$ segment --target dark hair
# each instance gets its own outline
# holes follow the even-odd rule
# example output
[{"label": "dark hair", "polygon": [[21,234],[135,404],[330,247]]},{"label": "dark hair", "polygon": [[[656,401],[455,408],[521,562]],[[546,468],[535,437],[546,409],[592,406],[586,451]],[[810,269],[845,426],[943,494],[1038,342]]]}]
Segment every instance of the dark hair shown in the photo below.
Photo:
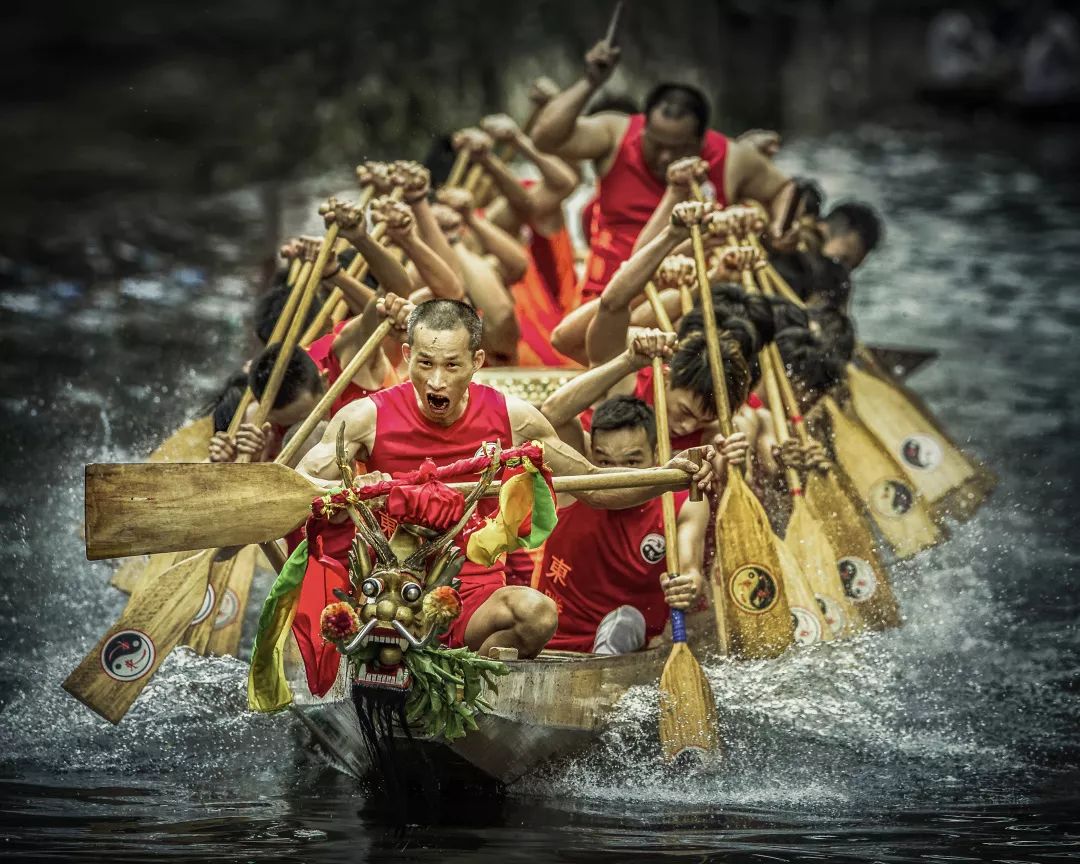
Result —
[{"label": "dark hair", "polygon": [[212,414],[215,433],[227,431],[244,393],[248,386],[248,375],[241,370],[232,374],[214,396],[205,403],[199,414]]},{"label": "dark hair", "polygon": [[823,343],[809,329],[801,327],[789,327],[777,333],[776,342],[788,374],[807,388],[818,393],[823,393],[841,381],[845,364],[830,352]]},{"label": "dark hair", "polygon": [[831,233],[838,234],[853,231],[859,235],[867,253],[875,249],[881,241],[883,234],[883,227],[881,219],[875,210],[867,204],[853,201],[839,204],[831,209],[825,220]]},{"label": "dark hair", "polygon": [[[275,285],[257,299],[255,310],[255,332],[258,339],[263,345],[267,344],[277,321],[287,302],[291,290],[282,279],[280,285],[275,278]],[[304,330],[311,324],[318,312],[315,303],[311,303],[304,324]]]},{"label": "dark hair", "polygon": [[708,125],[710,109],[704,93],[692,86],[680,83],[667,82],[656,85],[646,98],[644,110],[646,121],[654,109],[660,108],[664,116],[674,119],[680,119],[686,116],[692,116],[695,121],[696,134],[700,137],[704,135]]},{"label": "dark hair", "polygon": [[[290,404],[305,392],[316,393],[321,392],[321,380],[318,368],[310,357],[303,349],[295,347],[287,365],[282,382],[272,408],[280,409]],[[255,397],[261,400],[281,348],[281,343],[274,343],[263,350],[252,363],[248,377],[248,384],[251,388]]]},{"label": "dark hair", "polygon": [[818,338],[829,357],[844,365],[851,361],[854,354],[856,339],[855,327],[851,318],[840,310],[829,307],[817,307],[809,310],[812,331],[816,329]]},{"label": "dark hair", "polygon": [[[698,400],[700,406],[710,415],[716,410],[705,337],[703,333],[696,332],[681,340],[669,365],[669,379],[671,387],[689,389]],[[720,332],[719,345],[727,388],[729,404],[734,412],[745,400],[750,388],[751,374],[745,358],[736,339],[726,332]]]},{"label": "dark hair", "polygon": [[449,134],[432,135],[431,143],[422,163],[431,173],[431,189],[444,185],[449,176],[457,155],[452,145],[452,140]]},{"label": "dark hair", "polygon": [[850,272],[846,266],[832,259],[816,255],[817,261],[815,265],[814,292],[821,301],[825,302],[828,306],[839,309],[846,308],[852,291],[852,286]]},{"label": "dark hair", "polygon": [[653,409],[641,399],[627,395],[619,395],[607,399],[598,405],[593,412],[591,424],[592,433],[632,428],[644,428],[650,448],[655,449],[657,441],[657,432],[655,415]]},{"label": "dark hair", "polygon": [[416,326],[423,325],[434,330],[452,330],[462,326],[469,332],[469,350],[474,352],[479,349],[482,339],[483,326],[481,320],[472,306],[461,301],[446,299],[432,299],[424,302],[415,307],[408,319],[408,342],[413,345]]},{"label": "dark hair", "polygon": [[582,114],[589,116],[603,112],[615,112],[627,114],[635,114],[639,112],[639,105],[630,95],[613,93],[601,90],[587,104]]},{"label": "dark hair", "polygon": [[822,188],[815,180],[804,177],[794,177],[796,192],[801,201],[803,215],[818,217],[820,213],[825,200],[825,194]]},{"label": "dark hair", "polygon": [[[773,338],[774,330],[772,309],[766,298],[759,294],[747,294],[740,286],[730,283],[714,283],[710,287],[718,328],[731,330],[744,348],[744,357],[753,358],[759,350]],[[703,318],[699,299],[691,312],[681,318],[678,327],[678,336],[683,337],[694,331],[703,331]],[[742,337],[749,330],[749,341]]]},{"label": "dark hair", "polygon": [[806,309],[778,295],[772,295],[766,299],[771,308],[776,334],[787,327],[796,327],[805,328],[809,326],[810,319]]}]

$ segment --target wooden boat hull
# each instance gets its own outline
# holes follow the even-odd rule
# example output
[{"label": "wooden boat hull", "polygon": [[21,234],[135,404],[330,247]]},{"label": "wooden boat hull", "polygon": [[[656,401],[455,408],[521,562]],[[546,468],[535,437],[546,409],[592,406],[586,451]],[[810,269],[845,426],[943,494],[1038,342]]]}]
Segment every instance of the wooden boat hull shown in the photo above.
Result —
[{"label": "wooden boat hull", "polygon": [[[479,729],[448,745],[425,742],[429,756],[440,752],[454,761],[462,760],[486,778],[510,786],[543,763],[581,751],[597,739],[620,699],[632,686],[656,684],[670,652],[670,642],[656,647],[627,655],[605,656],[546,650],[533,660],[507,661],[511,673],[498,681],[498,693],[485,694],[493,710],[478,720]],[[344,700],[303,709],[319,743],[341,767],[358,774],[363,772],[359,756],[366,748],[351,700]],[[709,610],[693,615],[691,633],[707,629],[713,614]]]}]

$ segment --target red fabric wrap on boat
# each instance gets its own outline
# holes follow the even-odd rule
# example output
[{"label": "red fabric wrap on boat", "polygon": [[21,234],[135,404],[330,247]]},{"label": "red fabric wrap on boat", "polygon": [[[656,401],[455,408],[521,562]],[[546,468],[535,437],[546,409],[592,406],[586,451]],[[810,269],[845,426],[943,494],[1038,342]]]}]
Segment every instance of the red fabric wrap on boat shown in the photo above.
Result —
[{"label": "red fabric wrap on boat", "polygon": [[355,529],[351,522],[336,524],[313,518],[307,522],[308,560],[292,629],[304,663],[309,690],[316,696],[325,695],[336,680],[341,656],[333,643],[326,642],[321,635],[321,613],[326,606],[338,601],[333,589],[350,590],[349,574],[343,562],[347,560]]},{"label": "red fabric wrap on boat", "polygon": [[446,530],[460,520],[464,513],[464,497],[461,493],[438,481],[432,481],[418,486],[398,486],[391,489],[387,499],[386,512],[397,521],[426,526],[438,530]]}]

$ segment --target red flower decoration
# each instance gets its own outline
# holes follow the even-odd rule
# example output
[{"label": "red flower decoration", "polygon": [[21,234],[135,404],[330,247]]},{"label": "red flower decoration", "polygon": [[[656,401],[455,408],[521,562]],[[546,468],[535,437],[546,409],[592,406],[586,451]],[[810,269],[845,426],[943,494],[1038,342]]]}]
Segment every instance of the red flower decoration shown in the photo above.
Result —
[{"label": "red flower decoration", "polygon": [[321,615],[320,623],[322,636],[328,641],[333,642],[347,641],[358,633],[360,628],[359,618],[351,604],[342,601],[331,604],[325,607]]}]

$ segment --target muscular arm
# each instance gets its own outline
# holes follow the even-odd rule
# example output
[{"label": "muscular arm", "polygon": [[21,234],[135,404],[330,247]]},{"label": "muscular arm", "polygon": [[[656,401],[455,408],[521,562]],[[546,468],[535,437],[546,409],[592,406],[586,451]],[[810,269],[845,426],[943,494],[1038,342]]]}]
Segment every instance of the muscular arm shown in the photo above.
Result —
[{"label": "muscular arm", "polygon": [[523,246],[508,233],[473,211],[465,215],[467,223],[484,250],[498,261],[499,274],[506,285],[514,283],[524,277],[528,267],[528,258]]},{"label": "muscular arm", "polygon": [[755,147],[746,142],[730,142],[725,167],[725,199],[730,202],[743,200],[749,198],[761,203],[770,211],[770,224],[775,230],[782,224],[787,196],[779,194],[793,182]]},{"label": "muscular arm", "polygon": [[703,566],[706,533],[708,524],[709,506],[705,498],[700,501],[685,501],[677,516],[677,544],[680,569],[683,574],[701,574]]},{"label": "muscular arm", "polygon": [[[596,475],[617,472],[624,469],[602,469],[592,464],[579,453],[559,439],[548,420],[533,406],[515,397],[507,397],[506,402],[515,446],[535,440],[543,445],[545,462],[550,468],[554,476]],[[595,490],[573,493],[574,497],[597,509],[623,509],[636,506],[658,495],[658,491],[650,486],[642,489],[627,489]]]},{"label": "muscular arm", "polygon": [[539,118],[532,132],[532,138],[539,150],[572,161],[590,159],[597,163],[598,174],[603,175],[609,167],[608,162],[624,132],[629,121],[628,115],[608,112],[586,117],[579,116],[596,88],[587,79],[581,79],[551,100]]},{"label": "muscular arm", "polygon": [[378,281],[380,287],[399,296],[407,296],[411,288],[411,283],[405,269],[389,250],[366,234],[350,241],[367,263],[371,273]]},{"label": "muscular arm", "polygon": [[340,268],[327,281],[341,290],[352,314],[360,314],[368,303],[375,295],[374,291],[366,285],[348,274],[344,268]]},{"label": "muscular arm", "polygon": [[454,249],[439,226],[426,197],[422,198],[411,204],[417,227],[421,238],[454,272],[459,278],[465,281],[465,273],[460,261],[454,253]]},{"label": "muscular arm", "polygon": [[503,285],[494,269],[482,258],[469,250],[461,243],[457,243],[453,249],[459,256],[465,275],[465,283],[469,299],[477,309],[483,311],[484,327],[484,339],[483,346],[488,353],[504,363],[516,361],[517,345],[520,334],[512,296]]},{"label": "muscular arm", "polygon": [[635,241],[632,252],[635,253],[661,234],[666,227],[670,225],[672,212],[675,204],[688,199],[686,195],[680,193],[680,188],[669,185],[665,190],[664,195]]},{"label": "muscular arm", "polygon": [[[361,315],[354,317],[342,329],[332,343],[332,349],[343,368],[352,360],[377,327],[380,319],[377,313],[374,295]],[[369,389],[374,389],[380,386],[389,371],[389,362],[384,351],[380,348],[375,350],[367,362],[354,378],[358,385]]]},{"label": "muscular arm", "polygon": [[311,448],[296,467],[298,472],[322,488],[331,489],[341,485],[342,479],[336,460],[338,430],[345,424],[345,449],[349,459],[362,461],[367,458],[374,443],[377,414],[376,406],[370,399],[364,398],[347,404],[327,423],[321,440]]},{"label": "muscular arm", "polygon": [[600,298],[598,312],[587,329],[586,346],[590,364],[603,363],[617,355],[626,346],[626,336],[631,317],[631,301],[641,293],[663,259],[685,236],[686,230],[670,225],[652,241],[624,262],[609,283]]},{"label": "muscular arm", "polygon": [[584,454],[584,437],[578,415],[589,407],[607,396],[612,387],[639,368],[633,353],[627,350],[606,363],[577,375],[549,396],[539,410],[547,418],[562,440]]},{"label": "muscular arm", "polygon": [[[396,240],[415,267],[422,285],[430,289],[434,297],[444,299],[465,300],[464,283],[452,267],[423,240],[418,231],[409,231]],[[398,296],[408,296],[408,291]],[[417,287],[410,284],[410,291]]]}]

